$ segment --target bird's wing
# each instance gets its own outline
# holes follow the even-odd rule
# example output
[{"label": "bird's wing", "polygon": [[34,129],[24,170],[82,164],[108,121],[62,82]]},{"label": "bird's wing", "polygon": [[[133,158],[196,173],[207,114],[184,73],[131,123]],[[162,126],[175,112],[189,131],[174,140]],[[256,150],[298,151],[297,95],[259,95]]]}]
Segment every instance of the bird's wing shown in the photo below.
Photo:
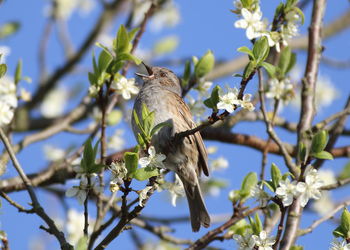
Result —
[{"label": "bird's wing", "polygon": [[[201,136],[199,132],[198,132],[194,134],[194,138],[190,139],[194,140],[198,149],[199,155],[199,170],[202,170],[207,177],[209,174],[209,170],[207,162],[208,157],[206,149],[203,141]],[[185,121],[190,129],[192,129],[196,127],[196,125],[192,119],[192,115],[189,108],[180,96],[175,93],[172,92],[172,94],[176,100],[178,105],[178,111]],[[182,131],[175,131],[178,132],[184,132]]]}]

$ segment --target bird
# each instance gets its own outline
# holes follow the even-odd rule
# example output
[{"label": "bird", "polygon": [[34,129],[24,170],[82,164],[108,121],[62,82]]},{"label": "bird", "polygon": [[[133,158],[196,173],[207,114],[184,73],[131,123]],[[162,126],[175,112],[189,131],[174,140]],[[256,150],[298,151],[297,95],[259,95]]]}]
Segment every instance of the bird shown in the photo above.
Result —
[{"label": "bird", "polygon": [[[178,133],[192,129],[196,127],[196,125],[192,118],[191,112],[189,108],[181,97],[182,91],[181,83],[178,77],[169,69],[162,67],[152,67],[143,63],[146,69],[148,74],[135,73],[143,79],[143,84],[135,100],[133,108],[139,118],[141,117],[142,109],[142,105],[146,104],[150,111],[155,113],[154,126],[163,122],[170,122],[172,126],[165,126],[153,135],[151,143],[155,148],[156,152],[160,152],[166,156],[164,163],[165,168],[175,172],[179,177],[183,184],[189,207],[191,224],[193,232],[198,232],[201,226],[206,228],[210,226],[210,217],[203,199],[199,183],[199,178],[202,172],[209,177],[208,158],[206,149],[202,138],[199,132],[176,140],[174,139]],[[135,137],[140,131],[135,121],[134,116],[132,116],[132,127]]]}]

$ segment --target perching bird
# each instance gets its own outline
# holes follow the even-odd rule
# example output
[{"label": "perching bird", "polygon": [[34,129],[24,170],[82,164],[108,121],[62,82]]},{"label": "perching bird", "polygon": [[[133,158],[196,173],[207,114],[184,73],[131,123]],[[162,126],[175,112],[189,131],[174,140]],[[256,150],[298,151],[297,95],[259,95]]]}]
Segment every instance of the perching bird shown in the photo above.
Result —
[{"label": "perching bird", "polygon": [[[181,97],[181,87],[179,79],[171,70],[160,67],[151,67],[144,64],[147,70],[148,75],[136,73],[145,81],[134,103],[134,109],[139,117],[141,117],[142,103],[146,104],[149,110],[155,112],[155,119],[154,126],[165,121],[171,122],[172,126],[163,127],[160,131],[153,136],[151,144],[155,147],[156,151],[167,156],[164,163],[166,168],[175,172],[180,178],[183,184],[188,202],[190,214],[192,229],[195,232],[199,231],[201,225],[208,228],[210,224],[210,218],[205,205],[201,192],[198,179],[202,171],[207,177],[209,174],[206,149],[201,136],[199,132],[179,140],[174,140],[174,136],[178,133],[194,128],[197,125],[193,122],[190,110]],[[132,117],[132,126],[135,137],[140,131]]]}]

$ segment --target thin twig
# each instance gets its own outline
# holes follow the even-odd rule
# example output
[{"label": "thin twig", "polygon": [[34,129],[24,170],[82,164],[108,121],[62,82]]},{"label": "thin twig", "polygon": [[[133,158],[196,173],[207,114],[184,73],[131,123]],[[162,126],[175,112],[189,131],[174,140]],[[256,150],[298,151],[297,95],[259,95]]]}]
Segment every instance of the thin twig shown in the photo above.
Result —
[{"label": "thin twig", "polygon": [[291,173],[296,174],[298,170],[294,163],[293,164],[292,158],[283,142],[280,140],[273,128],[272,124],[267,115],[267,114],[264,95],[263,82],[261,69],[258,70],[259,84],[259,95],[261,104],[260,108],[263,115],[266,126],[266,129],[268,134],[274,141],[277,144],[281,151],[286,165],[291,172]]},{"label": "thin twig", "polygon": [[343,202],[335,207],[334,207],[332,211],[328,212],[327,213],[326,215],[315,221],[307,228],[299,230],[298,235],[299,236],[300,236],[313,232],[315,229],[317,227],[322,223],[330,219],[339,211],[345,207],[349,206],[350,204],[350,200]]},{"label": "thin twig", "polygon": [[125,228],[128,223],[132,220],[137,217],[140,212],[141,212],[148,200],[156,189],[156,184],[155,182],[150,184],[152,188],[147,192],[146,200],[143,200],[143,205],[141,206],[139,205],[134,208],[131,212],[126,215],[128,216],[122,216],[119,222],[118,223],[107,235],[100,243],[95,249],[96,250],[101,250],[106,248]]},{"label": "thin twig", "polygon": [[12,161],[13,165],[21,178],[28,192],[31,199],[33,208],[36,214],[44,220],[47,224],[49,228],[49,232],[55,236],[59,242],[62,249],[67,249],[71,250],[74,248],[65,240],[64,233],[59,230],[56,225],[54,221],[49,217],[41,206],[38,200],[31,183],[19,163],[16,157],[11,145],[2,128],[0,128],[0,137],[4,144],[6,149],[9,154]]},{"label": "thin twig", "polygon": [[224,224],[210,231],[202,237],[198,239],[195,243],[188,247],[187,250],[197,250],[205,248],[211,242],[216,238],[218,234],[222,233],[222,232],[236,223],[240,220],[260,209],[260,207],[255,207],[253,208],[248,210],[244,212],[239,212]]},{"label": "thin twig", "polygon": [[[319,65],[322,49],[321,45],[322,37],[321,32],[322,26],[322,22],[325,10],[326,0],[314,0],[311,22],[309,29],[308,54],[304,78],[302,81],[301,102],[301,108],[298,126],[298,140],[297,146],[299,147],[302,143],[307,146],[309,142],[306,133],[311,127],[315,112],[315,100],[314,98]],[[283,236],[280,247],[281,250],[286,250],[290,249],[296,240],[297,236],[297,232],[303,208],[300,205],[300,196],[292,204],[289,209],[286,225],[286,229]],[[297,163],[300,164],[300,159],[297,159]]]},{"label": "thin twig", "polygon": [[26,209],[21,205],[14,201],[4,192],[0,190],[0,196],[1,196],[6,200],[10,203],[9,204],[13,206],[18,209],[19,212],[30,213],[34,213],[34,210],[32,209]]}]

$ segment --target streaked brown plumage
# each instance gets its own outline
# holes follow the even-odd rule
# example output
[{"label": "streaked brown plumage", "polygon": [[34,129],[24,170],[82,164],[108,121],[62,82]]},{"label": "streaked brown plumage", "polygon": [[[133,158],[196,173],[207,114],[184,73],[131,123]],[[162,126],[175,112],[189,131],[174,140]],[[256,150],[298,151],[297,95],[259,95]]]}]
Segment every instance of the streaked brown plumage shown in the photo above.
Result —
[{"label": "streaked brown plumage", "polygon": [[[171,71],[165,68],[157,67],[149,67],[145,65],[149,75],[137,74],[143,78],[144,83],[134,103],[134,109],[140,118],[142,103],[146,104],[149,110],[155,112],[155,125],[165,121],[172,122],[172,127],[163,127],[158,133],[153,136],[152,143],[155,147],[157,152],[160,152],[166,155],[165,167],[177,173],[183,183],[190,210],[191,223],[193,231],[199,231],[201,225],[208,228],[210,224],[210,218],[203,200],[198,179],[202,171],[205,175],[209,175],[207,160],[207,153],[202,139],[200,133],[188,136],[174,143],[173,137],[177,133],[191,129],[195,127],[190,110],[181,97],[181,87],[180,82],[176,75]],[[135,136],[140,131],[132,118],[132,125]]]}]

